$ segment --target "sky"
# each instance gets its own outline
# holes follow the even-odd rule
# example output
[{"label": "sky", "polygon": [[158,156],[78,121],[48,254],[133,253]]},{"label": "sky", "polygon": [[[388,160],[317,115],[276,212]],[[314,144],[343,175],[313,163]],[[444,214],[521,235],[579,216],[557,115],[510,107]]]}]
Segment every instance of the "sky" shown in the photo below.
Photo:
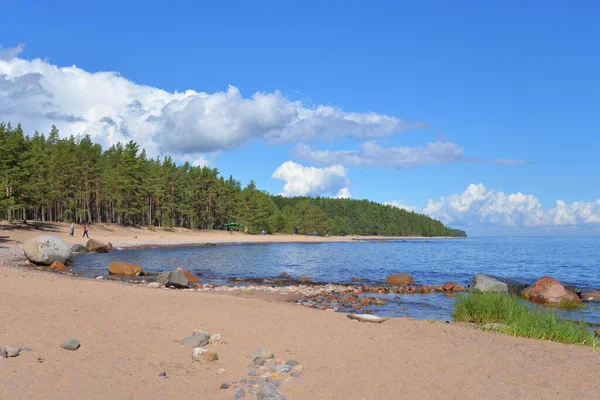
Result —
[{"label": "sky", "polygon": [[88,134],[106,148],[116,142],[134,140],[150,154],[210,166],[247,184],[252,178],[260,188],[276,194],[322,196],[367,199],[426,214],[474,235],[600,235],[600,18],[600,3],[592,1],[414,2],[376,1],[280,1],[164,2],[106,1],[95,4],[70,1],[22,1],[4,3],[0,37],[0,121],[21,122],[27,133],[46,132],[56,123],[63,135]]}]

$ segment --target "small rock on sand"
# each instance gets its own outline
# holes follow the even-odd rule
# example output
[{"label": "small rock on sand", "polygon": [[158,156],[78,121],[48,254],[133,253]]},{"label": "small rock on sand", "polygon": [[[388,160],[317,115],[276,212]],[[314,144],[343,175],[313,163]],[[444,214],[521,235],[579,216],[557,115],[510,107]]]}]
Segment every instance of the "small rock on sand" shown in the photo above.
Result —
[{"label": "small rock on sand", "polygon": [[205,333],[201,333],[190,336],[183,338],[180,344],[195,348],[197,347],[201,347],[207,345],[209,342],[209,336]]},{"label": "small rock on sand", "polygon": [[230,387],[230,384],[226,383],[222,383],[220,386],[221,391],[222,390],[227,389]]},{"label": "small rock on sand", "polygon": [[236,400],[239,399],[243,398],[245,395],[245,390],[240,388],[235,392],[234,397]]},{"label": "small rock on sand", "polygon": [[20,353],[21,349],[20,347],[0,346],[0,358],[4,358],[17,357]]},{"label": "small rock on sand", "polygon": [[272,382],[268,381],[261,382],[261,384],[257,394],[257,400],[286,400],[285,396],[280,393],[276,385]]},{"label": "small rock on sand", "polygon": [[152,282],[148,284],[148,288],[160,288],[161,286],[162,285],[158,282]]},{"label": "small rock on sand", "polygon": [[220,368],[216,370],[216,373],[217,375],[221,375],[225,373],[227,371],[223,368]]},{"label": "small rock on sand", "polygon": [[80,343],[78,340],[74,339],[71,339],[64,342],[59,346],[64,349],[73,351],[78,349],[80,347]]},{"label": "small rock on sand", "polygon": [[221,343],[223,342],[222,335],[221,333],[216,333],[212,335],[210,335],[209,342],[210,343],[212,344],[217,343]]},{"label": "small rock on sand", "polygon": [[347,314],[347,317],[351,319],[363,322],[366,322],[381,323],[387,320],[389,318],[384,318],[368,314]]},{"label": "small rock on sand", "polygon": [[210,339],[211,335],[210,332],[207,331],[203,329],[194,329],[192,335],[203,334],[207,335]]},{"label": "small rock on sand", "polygon": [[204,364],[209,363],[209,362],[218,360],[218,356],[217,353],[209,350],[204,349],[200,347],[197,347],[193,350],[192,355],[192,360]]},{"label": "small rock on sand", "polygon": [[261,346],[254,350],[254,351],[250,357],[253,361],[259,358],[265,360],[274,358],[274,354],[272,350],[265,346]]}]

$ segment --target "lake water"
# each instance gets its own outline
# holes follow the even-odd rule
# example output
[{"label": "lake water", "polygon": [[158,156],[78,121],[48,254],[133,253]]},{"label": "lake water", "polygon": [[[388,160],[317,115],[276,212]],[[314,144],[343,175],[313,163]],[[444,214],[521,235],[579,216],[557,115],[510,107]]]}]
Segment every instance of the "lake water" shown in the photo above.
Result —
[{"label": "lake water", "polygon": [[[309,276],[319,282],[350,283],[353,276],[361,277],[368,283],[382,283],[387,275],[397,272],[411,273],[417,284],[440,285],[449,280],[466,286],[475,273],[491,274],[530,283],[542,276],[549,275],[565,283],[571,283],[581,288],[600,288],[600,238],[481,237],[464,239],[434,239],[337,243],[238,244],[232,245],[159,248],[146,250],[121,250],[106,254],[89,254],[76,257],[75,270],[86,276],[106,275],[106,267],[111,260],[140,264],[146,271],[159,272],[182,267],[200,275],[203,283],[223,284],[229,277],[258,278],[276,277],[285,271],[293,277]],[[454,298],[439,294],[388,296],[389,303],[385,306],[372,308],[376,314],[442,320],[450,318]],[[571,318],[583,318],[591,323],[600,324],[600,311],[591,303],[587,310],[581,310],[567,314]]]}]

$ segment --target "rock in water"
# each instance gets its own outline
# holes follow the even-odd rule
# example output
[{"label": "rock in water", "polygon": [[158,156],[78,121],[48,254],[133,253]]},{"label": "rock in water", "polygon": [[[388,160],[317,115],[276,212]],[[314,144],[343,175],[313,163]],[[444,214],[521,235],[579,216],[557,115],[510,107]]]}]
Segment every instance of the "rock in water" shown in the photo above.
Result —
[{"label": "rock in water", "polygon": [[285,396],[281,394],[275,384],[268,381],[263,381],[260,386],[257,395],[257,400],[286,400]]},{"label": "rock in water", "polygon": [[367,322],[380,323],[384,322],[389,319],[388,318],[384,318],[368,314],[347,314],[347,318],[363,322]]},{"label": "rock in water", "polygon": [[[582,290],[579,295],[582,300],[585,301],[596,302],[600,302],[600,291],[598,290]],[[566,289],[566,284],[565,287]]]},{"label": "rock in water", "polygon": [[142,269],[139,265],[135,264],[130,264],[116,261],[109,263],[107,268],[110,275],[125,276],[140,276],[142,273]]},{"label": "rock in water", "polygon": [[254,350],[250,357],[253,361],[254,360],[258,358],[265,360],[272,359],[274,358],[274,354],[272,350],[265,346],[261,346]]},{"label": "rock in water", "polygon": [[544,276],[525,289],[522,293],[525,298],[537,303],[546,303],[555,304],[563,302],[569,302],[580,303],[581,299],[574,293],[566,289],[560,282],[553,278]]},{"label": "rock in water", "polygon": [[192,353],[192,360],[204,364],[209,363],[209,362],[218,360],[218,356],[216,352],[204,349],[200,347],[195,347]]},{"label": "rock in water", "polygon": [[71,339],[64,342],[59,346],[64,349],[73,351],[78,349],[80,347],[80,343],[78,340],[74,339]]},{"label": "rock in water", "polygon": [[189,282],[182,269],[178,268],[172,271],[163,273],[157,276],[157,282],[168,287],[183,288],[187,288]]},{"label": "rock in water", "polygon": [[396,285],[404,285],[413,284],[414,280],[412,276],[408,274],[402,273],[395,273],[397,274],[388,275],[386,278],[386,282],[387,284]]},{"label": "rock in water", "polygon": [[199,333],[194,335],[186,337],[182,339],[181,344],[184,345],[191,347],[202,347],[208,344],[209,342],[209,336],[205,333]]},{"label": "rock in water", "polygon": [[112,248],[112,244],[108,243],[103,243],[97,240],[93,239],[89,239],[86,244],[86,248],[89,252],[104,253],[108,252]]},{"label": "rock in water", "polygon": [[57,260],[66,265],[73,265],[73,257],[69,246],[62,240],[56,237],[47,235],[41,235],[28,240],[22,246],[24,253],[28,260],[35,264],[46,265],[50,265]]},{"label": "rock in water", "polygon": [[71,246],[71,252],[74,254],[84,254],[88,253],[88,251],[86,247],[80,244],[75,244]]},{"label": "rock in water", "polygon": [[523,289],[527,287],[527,285],[508,279],[490,276],[482,274],[476,274],[473,278],[468,287],[469,291],[490,292],[510,293],[513,294],[520,295]]}]

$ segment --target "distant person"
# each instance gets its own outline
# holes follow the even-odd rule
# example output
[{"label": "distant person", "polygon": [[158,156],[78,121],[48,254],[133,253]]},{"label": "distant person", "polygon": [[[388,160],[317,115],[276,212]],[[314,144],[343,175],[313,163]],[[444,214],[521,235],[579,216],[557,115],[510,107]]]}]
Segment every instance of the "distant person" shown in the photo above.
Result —
[{"label": "distant person", "polygon": [[69,236],[73,237],[74,236],[74,232],[75,228],[74,222],[72,222],[70,226],[70,231]]},{"label": "distant person", "polygon": [[88,228],[87,224],[84,224],[83,230],[84,229],[82,238],[85,237],[89,238],[88,232]]}]

